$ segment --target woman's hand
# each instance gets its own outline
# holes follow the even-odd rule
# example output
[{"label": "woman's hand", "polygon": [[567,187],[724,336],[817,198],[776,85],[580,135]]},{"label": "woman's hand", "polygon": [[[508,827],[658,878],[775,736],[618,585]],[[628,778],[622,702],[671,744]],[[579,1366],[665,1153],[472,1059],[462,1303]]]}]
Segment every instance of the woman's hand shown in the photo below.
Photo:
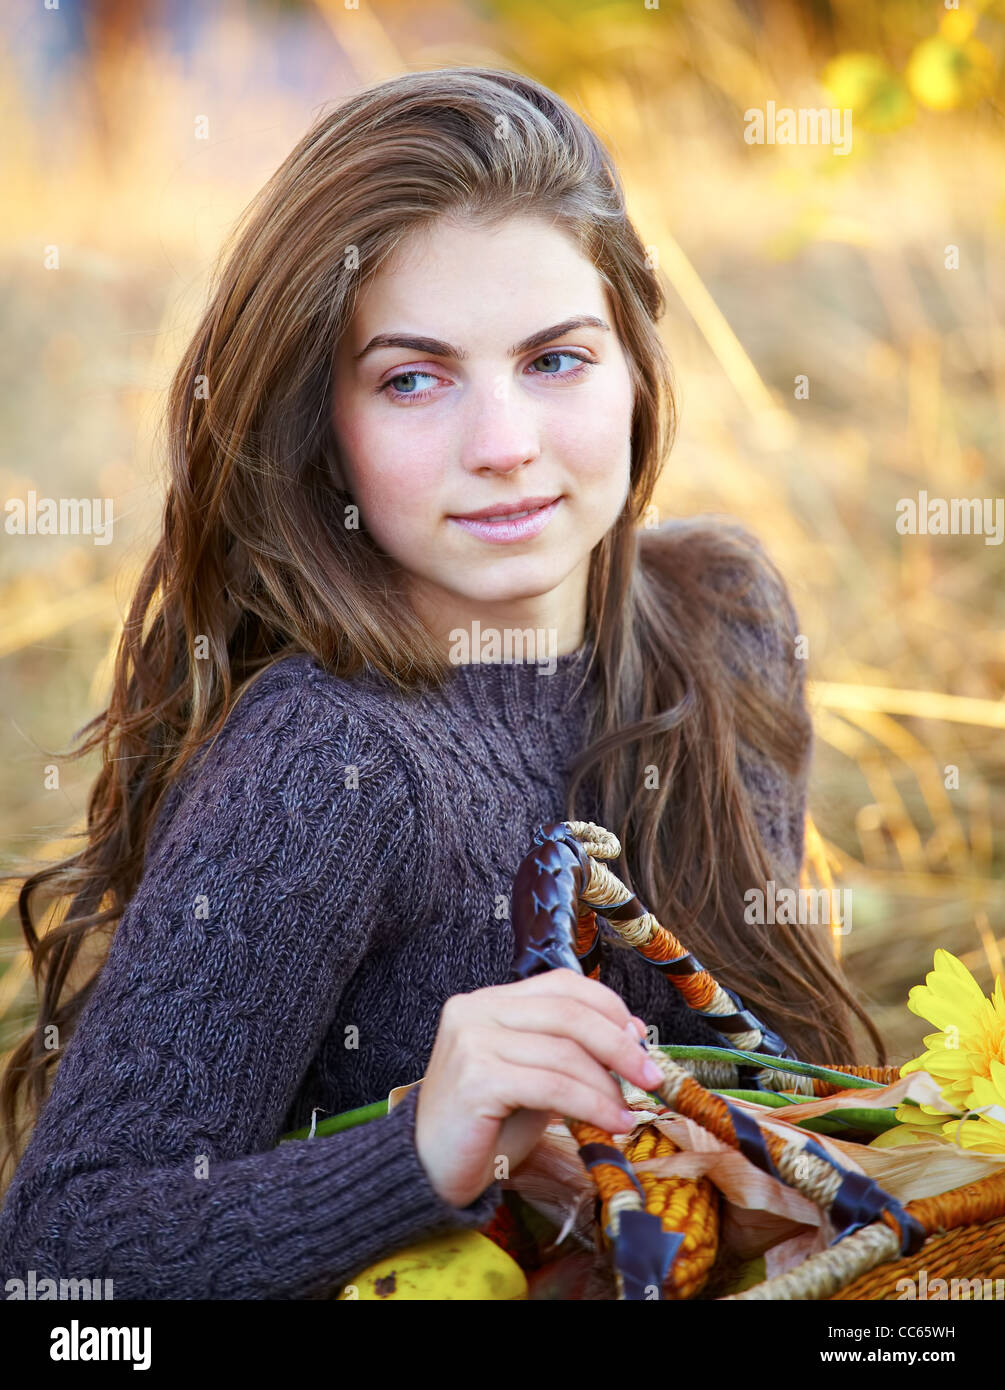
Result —
[{"label": "woman's hand", "polygon": [[565,967],[513,983],[453,996],[446,1001],[417,1105],[415,1125],[416,1150],[434,1188],[450,1205],[467,1207],[495,1180],[497,1160],[505,1155],[511,1173],[530,1152],[555,1114],[585,1121],[611,1132],[624,1132],[628,1125],[622,1093],[610,1070],[647,1089],[662,1077],[638,1045],[646,1029],[609,987]]}]

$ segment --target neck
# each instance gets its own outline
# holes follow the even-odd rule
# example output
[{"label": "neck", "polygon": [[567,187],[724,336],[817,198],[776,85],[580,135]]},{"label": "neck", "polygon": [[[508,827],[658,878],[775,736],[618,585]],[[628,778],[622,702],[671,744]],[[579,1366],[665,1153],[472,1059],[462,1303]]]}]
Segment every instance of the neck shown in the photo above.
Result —
[{"label": "neck", "polygon": [[414,583],[411,594],[413,604],[446,657],[455,664],[508,661],[544,662],[580,651],[586,640],[586,578],[577,571],[555,590],[523,599],[494,602],[473,601],[463,596],[431,592]]}]

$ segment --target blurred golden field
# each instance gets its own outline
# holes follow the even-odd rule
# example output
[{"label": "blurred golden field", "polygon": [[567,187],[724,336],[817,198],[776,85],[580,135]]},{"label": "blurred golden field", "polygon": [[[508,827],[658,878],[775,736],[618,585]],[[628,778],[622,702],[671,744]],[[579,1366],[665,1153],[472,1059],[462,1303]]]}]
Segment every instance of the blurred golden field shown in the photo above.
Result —
[{"label": "blurred golden field", "polygon": [[[853,890],[854,926],[834,942],[897,1063],[920,1052],[925,1025],[904,1006],[939,944],[961,956],[988,993],[1005,949],[1005,625],[1005,548],[980,535],[899,535],[895,522],[901,497],[1001,498],[1005,396],[1005,2],[968,4],[695,0],[595,4],[588,0],[433,0],[419,8],[394,0],[347,10],[342,0],[310,3],[35,7],[2,17],[6,227],[0,258],[5,316],[0,497],[114,497],[115,538],[0,534],[1,859],[6,870],[27,855],[54,858],[83,818],[94,760],[45,771],[87,718],[102,708],[111,655],[131,581],[157,533],[162,489],[160,415],[171,371],[197,319],[214,259],[236,216],[328,101],[402,70],[463,62],[519,69],[550,85],[592,122],[618,160],[635,220],[669,286],[665,338],[676,368],[682,409],[680,432],[658,495],[662,515],[723,511],[744,520],[763,538],[789,581],[806,638],[817,733],[807,865],[808,880]],[[778,107],[853,109],[854,147],[843,156],[824,144],[747,144],[743,113],[771,102]],[[31,1016],[33,991],[9,891],[0,904],[0,1051],[10,1047]]]}]

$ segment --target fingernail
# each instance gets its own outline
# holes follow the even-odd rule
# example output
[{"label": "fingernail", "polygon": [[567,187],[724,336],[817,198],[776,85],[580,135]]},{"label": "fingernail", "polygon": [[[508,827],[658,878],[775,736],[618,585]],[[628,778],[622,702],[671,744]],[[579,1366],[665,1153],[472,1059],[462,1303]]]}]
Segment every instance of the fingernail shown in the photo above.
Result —
[{"label": "fingernail", "polygon": [[633,1017],[632,1022],[637,1032],[640,1039],[644,1039],[646,1036],[648,1031],[644,1022],[640,1019]]},{"label": "fingernail", "polygon": [[622,1122],[627,1130],[631,1130],[635,1126],[637,1119],[635,1112],[628,1110],[622,1110]]},{"label": "fingernail", "polygon": [[657,1084],[663,1080],[663,1072],[656,1064],[649,1060],[644,1063],[643,1074],[647,1082],[651,1084]]}]

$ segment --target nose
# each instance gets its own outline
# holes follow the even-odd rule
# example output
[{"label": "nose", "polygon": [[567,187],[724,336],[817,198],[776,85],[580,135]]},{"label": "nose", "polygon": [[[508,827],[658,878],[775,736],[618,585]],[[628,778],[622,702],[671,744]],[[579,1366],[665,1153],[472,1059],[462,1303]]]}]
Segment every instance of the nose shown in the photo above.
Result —
[{"label": "nose", "polygon": [[473,388],[469,397],[470,408],[465,430],[464,467],[472,473],[509,473],[540,457],[539,431],[532,405],[513,391],[508,377],[498,377],[481,388]]}]

